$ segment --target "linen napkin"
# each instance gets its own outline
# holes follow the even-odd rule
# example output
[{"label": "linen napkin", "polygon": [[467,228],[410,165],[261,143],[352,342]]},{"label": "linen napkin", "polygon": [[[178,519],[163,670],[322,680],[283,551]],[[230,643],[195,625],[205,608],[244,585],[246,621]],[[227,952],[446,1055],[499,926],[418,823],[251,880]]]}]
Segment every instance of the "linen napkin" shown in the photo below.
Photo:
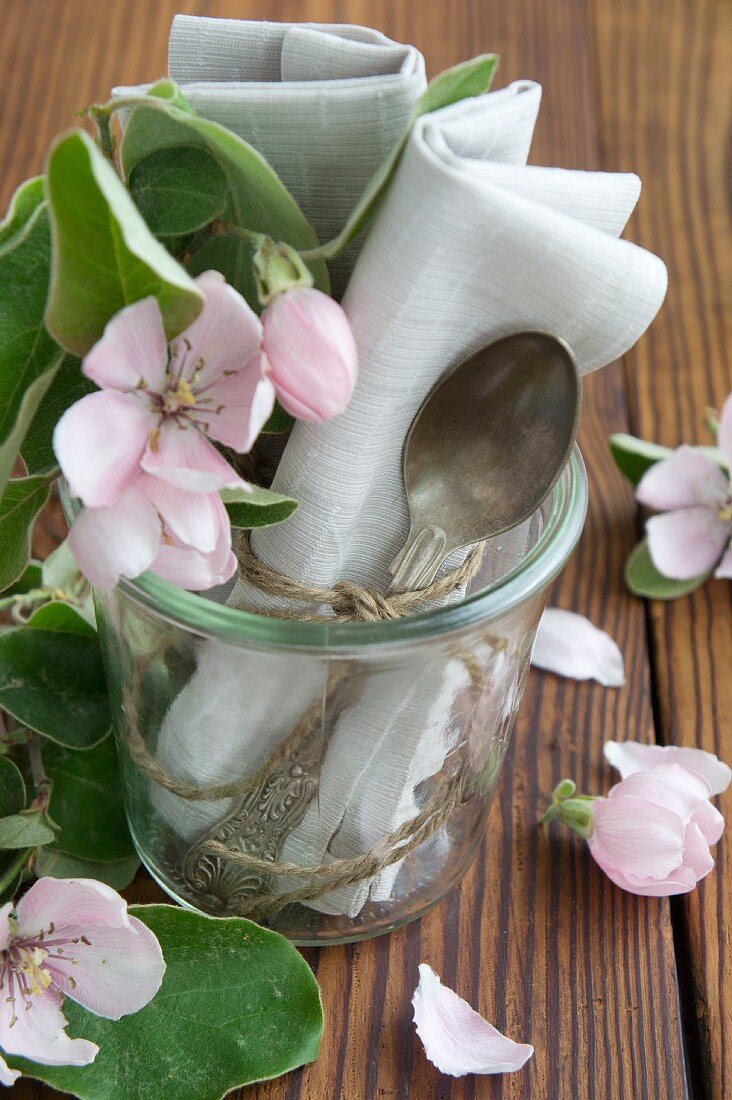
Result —
[{"label": "linen napkin", "polygon": [[[353,25],[259,22],[178,15],[173,20],[169,42],[169,74],[198,113],[229,128],[254,146],[269,162],[291,192],[323,243],[338,233],[374,171],[403,134],[415,102],[426,86],[424,60],[416,48],[395,43],[376,30]],[[340,297],[358,253],[359,243],[355,242],[330,266],[333,292]]]},{"label": "linen napkin", "polygon": [[[583,373],[622,355],[647,327],[664,297],[666,276],[662,261],[617,237],[638,199],[637,177],[525,167],[540,96],[539,86],[523,81],[425,117],[416,124],[396,177],[358,261],[344,303],[359,344],[360,377],[350,409],[327,425],[296,424],[276,478],[274,487],[297,497],[300,507],[286,523],[258,533],[253,542],[256,553],[271,566],[303,582],[328,585],[344,577],[381,588],[407,530],[407,510],[401,479],[400,456],[404,435],[423,397],[444,372],[485,342],[519,329],[536,328],[556,333],[570,343]],[[323,761],[318,799],[285,842],[281,857],[308,863],[358,853],[413,814],[415,786],[436,770],[448,747],[451,709],[463,685],[459,671],[450,666],[440,676],[431,668],[409,689],[376,676],[355,707],[342,716]],[[160,738],[166,757],[203,783],[255,768],[288,730],[278,721],[283,682],[273,668],[242,691],[241,671],[233,661],[216,700],[206,688],[215,666],[222,670],[220,650],[203,650],[197,675],[171,709]],[[310,903],[323,911],[357,913],[370,895],[379,897],[396,872]],[[297,694],[304,708],[324,684],[311,669],[299,680],[288,677],[288,707]],[[241,606],[272,604],[261,593],[239,583],[230,601]],[[222,803],[196,807],[192,830],[223,815]],[[251,740],[241,743],[244,723]]]}]

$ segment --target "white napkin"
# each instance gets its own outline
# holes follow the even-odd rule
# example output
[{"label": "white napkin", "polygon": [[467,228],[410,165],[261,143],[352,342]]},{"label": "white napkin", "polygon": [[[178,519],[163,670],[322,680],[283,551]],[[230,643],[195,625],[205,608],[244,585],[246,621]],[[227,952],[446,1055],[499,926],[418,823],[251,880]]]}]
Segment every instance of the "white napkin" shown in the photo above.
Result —
[{"label": "white napkin", "polygon": [[[395,180],[358,261],[344,303],[359,343],[360,377],[352,403],[342,416],[322,427],[300,423],[294,428],[274,484],[301,502],[289,521],[255,535],[255,551],[270,565],[301,581],[328,585],[343,577],[382,588],[407,529],[407,510],[401,481],[400,456],[404,435],[424,395],[445,371],[485,342],[520,329],[537,328],[562,336],[572,346],[583,373],[598,367],[626,351],[648,326],[664,297],[666,277],[662,261],[617,237],[638,198],[637,177],[525,167],[540,96],[538,85],[519,81],[504,90],[461,103],[421,119],[416,125]],[[450,664],[439,677],[428,669],[418,684],[368,682],[357,705],[343,715],[323,762],[318,800],[287,839],[281,856],[308,863],[359,852],[414,813],[413,788],[439,767],[449,743],[450,713],[463,683],[462,674]],[[161,734],[163,755],[203,783],[244,772],[261,763],[264,729],[268,729],[271,749],[287,731],[279,722],[283,680],[275,666],[241,686],[241,670],[231,661],[231,690],[221,678],[218,698],[211,699],[210,676],[223,668],[219,649],[202,650],[198,674],[172,708]],[[383,896],[383,876],[310,904],[325,911],[357,913],[369,895]],[[288,680],[288,707],[296,694],[303,710],[324,683],[325,673],[312,669]],[[248,607],[266,602],[261,593],[239,583],[231,601]],[[225,804],[210,807],[210,822],[223,815]],[[197,806],[196,827],[209,807]]]},{"label": "white napkin", "polygon": [[[416,48],[395,43],[374,29],[344,25],[256,22],[177,15],[173,21],[169,43],[169,74],[198,113],[229,128],[254,146],[273,166],[313,226],[321,243],[337,235],[374,171],[403,134],[415,102],[426,86],[424,60]],[[360,246],[355,243],[330,265],[334,292],[340,297]]]}]

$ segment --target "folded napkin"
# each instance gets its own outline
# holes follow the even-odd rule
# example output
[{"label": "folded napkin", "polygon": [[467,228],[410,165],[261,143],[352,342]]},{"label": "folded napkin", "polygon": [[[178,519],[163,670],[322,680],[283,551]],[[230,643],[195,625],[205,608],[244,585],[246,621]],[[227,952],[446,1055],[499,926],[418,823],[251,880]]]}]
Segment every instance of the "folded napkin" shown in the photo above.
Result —
[{"label": "folded napkin", "polygon": [[[443,373],[484,343],[520,329],[534,328],[559,334],[572,346],[583,374],[627,351],[652,320],[665,294],[666,272],[662,261],[618,237],[639,195],[638,177],[524,166],[541,97],[539,85],[524,81],[421,118],[416,124],[395,179],[359,257],[344,302],[359,345],[360,375],[352,403],[342,416],[324,425],[296,424],[273,486],[298,498],[299,508],[287,522],[255,534],[253,549],[267,564],[306,584],[330,585],[345,577],[381,589],[409,527],[399,459],[406,430],[425,395]],[[415,813],[414,788],[440,768],[450,744],[452,708],[464,686],[464,670],[454,661],[442,670],[428,667],[410,686],[386,669],[367,681],[358,703],[344,713],[328,744],[317,798],[285,842],[280,857],[308,864],[360,853]],[[203,648],[196,676],[171,709],[161,732],[161,752],[182,777],[208,782],[256,768],[291,727],[281,720],[282,680],[274,663],[241,685],[241,668],[216,647]],[[367,899],[386,895],[399,866],[388,873],[309,903],[318,910],[357,914]],[[300,679],[288,673],[288,709],[303,710],[324,687],[324,674],[308,668]],[[172,804],[162,810],[191,835],[224,815],[222,804],[196,806],[194,819]],[[230,601],[239,606],[272,606],[272,599],[239,581]],[[213,675],[220,686],[215,699],[209,687]]]},{"label": "folded napkin", "polygon": [[[271,163],[313,226],[322,243],[338,233],[374,171],[403,134],[415,102],[426,85],[423,56],[413,47],[396,44],[376,30],[356,26],[258,22],[176,15],[169,39],[169,74],[198,113],[229,128],[254,146]],[[334,294],[341,295],[360,247],[356,242],[330,265]]]}]

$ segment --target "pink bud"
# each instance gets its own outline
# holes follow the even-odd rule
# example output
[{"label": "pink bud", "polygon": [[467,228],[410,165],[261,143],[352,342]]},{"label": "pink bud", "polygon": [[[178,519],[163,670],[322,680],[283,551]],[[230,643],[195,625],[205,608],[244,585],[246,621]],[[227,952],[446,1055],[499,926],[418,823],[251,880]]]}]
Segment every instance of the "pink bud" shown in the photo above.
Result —
[{"label": "pink bud", "polygon": [[339,414],[345,409],[352,395],[357,375],[357,351],[354,337],[345,312],[332,298],[314,288],[296,287],[277,295],[262,314],[264,336],[263,345],[270,367],[270,376],[282,406],[294,417],[320,423]]}]

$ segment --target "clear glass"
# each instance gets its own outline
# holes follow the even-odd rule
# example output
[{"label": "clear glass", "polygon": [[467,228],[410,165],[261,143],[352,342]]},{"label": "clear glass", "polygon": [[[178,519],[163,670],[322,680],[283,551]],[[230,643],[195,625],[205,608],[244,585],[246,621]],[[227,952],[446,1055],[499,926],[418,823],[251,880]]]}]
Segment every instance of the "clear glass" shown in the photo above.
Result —
[{"label": "clear glass", "polygon": [[177,589],[150,574],[97,596],[98,617],[120,751],[129,824],[141,858],[161,886],[182,905],[218,915],[246,914],[302,944],[343,942],[383,933],[418,917],[459,883],[477,849],[520,699],[548,584],[562,568],[580,536],[586,509],[586,478],[578,450],[543,505],[523,527],[492,542],[479,575],[461,601],[391,623],[294,622],[249,614]]}]

